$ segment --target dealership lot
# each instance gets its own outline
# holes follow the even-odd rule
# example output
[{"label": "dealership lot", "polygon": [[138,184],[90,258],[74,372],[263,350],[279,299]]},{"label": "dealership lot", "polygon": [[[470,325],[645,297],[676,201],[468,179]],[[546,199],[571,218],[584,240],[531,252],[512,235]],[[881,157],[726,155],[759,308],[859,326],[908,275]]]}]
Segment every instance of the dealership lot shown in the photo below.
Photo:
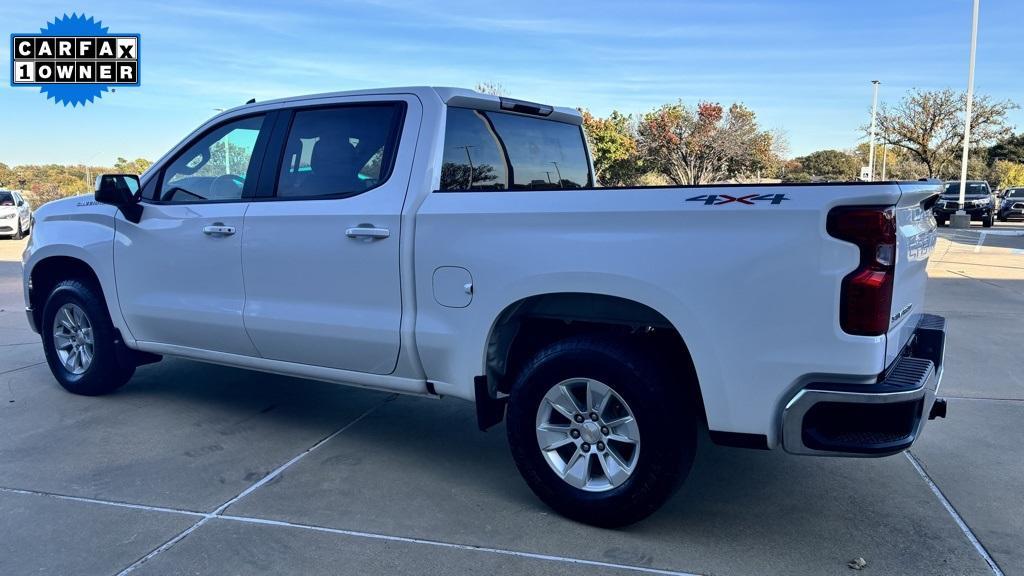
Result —
[{"label": "dealership lot", "polygon": [[1024,226],[1001,224],[991,229],[943,230],[930,266],[928,309],[949,320],[947,365],[942,394],[949,398],[949,418],[931,422],[910,454],[875,460],[811,458],[712,446],[705,440],[688,483],[660,513],[626,530],[604,530],[573,523],[550,512],[530,492],[514,468],[501,427],[479,434],[471,404],[390,395],[171,359],[139,369],[131,384],[108,398],[75,397],[62,391],[47,371],[39,341],[24,321],[19,263],[22,242],[0,241],[0,533],[0,574],[276,574],[444,574],[467,573],[548,574],[848,574],[851,559],[866,559],[865,574],[1024,574],[1024,496],[1018,487],[1024,472],[1024,378],[1019,368],[1019,348],[1024,339]]}]

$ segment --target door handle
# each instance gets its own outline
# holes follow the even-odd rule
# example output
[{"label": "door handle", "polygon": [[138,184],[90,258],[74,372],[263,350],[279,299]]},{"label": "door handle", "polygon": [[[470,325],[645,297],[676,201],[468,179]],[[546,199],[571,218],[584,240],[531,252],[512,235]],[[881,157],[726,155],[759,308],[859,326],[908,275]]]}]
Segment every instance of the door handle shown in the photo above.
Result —
[{"label": "door handle", "polygon": [[355,227],[346,229],[346,236],[350,238],[362,238],[371,240],[388,238],[390,235],[390,229],[373,227],[374,226],[366,224]]},{"label": "door handle", "polygon": [[229,236],[235,234],[236,230],[234,226],[228,226],[218,222],[203,228],[203,233],[210,236]]}]

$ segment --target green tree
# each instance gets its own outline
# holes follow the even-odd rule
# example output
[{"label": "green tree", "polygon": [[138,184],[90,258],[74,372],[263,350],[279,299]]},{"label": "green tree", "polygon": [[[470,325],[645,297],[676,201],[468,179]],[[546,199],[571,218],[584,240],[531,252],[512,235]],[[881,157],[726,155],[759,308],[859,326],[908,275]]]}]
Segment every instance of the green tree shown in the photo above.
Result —
[{"label": "green tree", "polygon": [[[949,89],[929,91],[915,90],[911,91],[896,105],[880,104],[877,117],[878,133],[885,142],[905,150],[924,166],[928,177],[941,177],[950,173],[950,168],[958,159],[957,152],[963,141],[966,95]],[[1011,135],[1011,129],[1007,122],[1007,113],[1019,107],[1011,101],[994,101],[989,97],[976,95],[973,102],[970,145],[974,147],[988,144]]]},{"label": "green tree", "polygon": [[130,161],[122,157],[118,157],[113,168],[117,171],[122,173],[139,175],[146,171],[151,166],[152,162],[143,158],[138,158]]},{"label": "green tree", "polygon": [[1024,163],[1024,131],[1022,133],[1010,136],[998,142],[988,149],[988,155],[990,162],[994,162],[998,160],[1003,160],[1018,163]]},{"label": "green tree", "polygon": [[608,118],[597,118],[586,110],[581,110],[583,125],[587,135],[597,180],[604,186],[635,186],[643,172],[639,156],[632,116],[622,114],[614,110]]},{"label": "green tree", "polygon": [[797,159],[801,166],[801,170],[810,176],[812,180],[839,181],[850,181],[858,179],[861,162],[852,154],[833,149],[828,149],[814,152],[806,156]]}]

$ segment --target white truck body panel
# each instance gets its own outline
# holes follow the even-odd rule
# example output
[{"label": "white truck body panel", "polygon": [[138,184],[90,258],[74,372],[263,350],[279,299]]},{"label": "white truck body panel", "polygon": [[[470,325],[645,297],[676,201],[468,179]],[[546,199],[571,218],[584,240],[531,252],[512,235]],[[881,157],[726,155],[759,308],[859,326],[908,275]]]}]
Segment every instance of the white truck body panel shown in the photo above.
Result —
[{"label": "white truck body panel", "polygon": [[241,238],[237,235],[213,238],[204,234],[203,228],[217,223],[240,228],[249,202],[185,205],[149,205],[140,224],[129,224],[118,214],[114,246],[115,275],[121,310],[132,337],[139,341],[184,346],[234,354],[253,356],[258,355],[243,325],[242,311],[246,296],[243,286]]},{"label": "white truck body panel", "polygon": [[[777,407],[811,375],[839,375],[872,383],[885,366],[885,338],[844,335],[838,323],[837,303],[842,277],[858,263],[858,249],[826,235],[825,216],[831,207],[852,203],[895,204],[901,193],[896,183],[867,186],[774,186],[764,189],[788,198],[778,206],[766,203],[711,206],[686,199],[710,192],[738,196],[762,191],[756,187],[662,188],[535,192],[500,194],[487,192],[431,194],[418,213],[416,275],[423,279],[440,266],[459,266],[472,272],[474,291],[472,305],[456,310],[435,303],[429,283],[418,283],[417,341],[424,366],[440,393],[466,397],[473,376],[482,373],[487,337],[495,320],[506,307],[531,295],[562,292],[593,293],[624,297],[660,311],[679,331],[693,356],[711,429],[767,434],[771,443],[775,438]],[[452,231],[473,241],[451,242]]]}]

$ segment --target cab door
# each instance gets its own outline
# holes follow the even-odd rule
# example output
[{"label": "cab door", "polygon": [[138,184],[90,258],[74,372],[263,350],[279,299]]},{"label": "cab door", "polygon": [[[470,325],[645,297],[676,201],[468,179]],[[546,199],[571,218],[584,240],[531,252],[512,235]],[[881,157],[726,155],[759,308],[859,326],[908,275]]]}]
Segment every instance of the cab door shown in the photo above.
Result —
[{"label": "cab door", "polygon": [[246,293],[244,319],[248,334],[264,358],[376,374],[393,373],[399,353],[402,310],[399,257],[401,213],[405,198],[421,111],[416,98],[392,96],[388,97],[344,97],[327,104],[291,109],[279,124],[285,127],[269,155],[281,160],[270,170],[265,166],[258,195],[245,216],[242,255]]},{"label": "cab door", "polygon": [[241,257],[243,220],[256,187],[256,181],[272,123],[268,115],[256,114],[218,124],[191,141],[145,186],[141,220],[134,224],[118,214],[114,248],[115,275],[121,310],[132,336],[139,341],[251,356],[258,355],[246,333],[242,317],[244,297]]}]

